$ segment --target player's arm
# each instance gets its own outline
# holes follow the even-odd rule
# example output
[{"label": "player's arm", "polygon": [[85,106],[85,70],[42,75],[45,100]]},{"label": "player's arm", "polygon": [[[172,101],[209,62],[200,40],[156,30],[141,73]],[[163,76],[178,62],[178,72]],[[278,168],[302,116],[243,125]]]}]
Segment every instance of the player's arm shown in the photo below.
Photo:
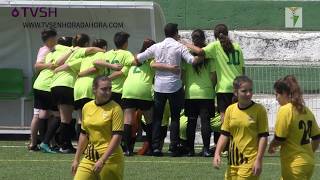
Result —
[{"label": "player's arm", "polygon": [[253,167],[252,169],[253,173],[255,176],[259,176],[261,174],[262,170],[262,164],[263,158],[267,145],[267,136],[261,136],[259,137],[258,148],[257,157]]},{"label": "player's arm", "polygon": [[118,78],[124,75],[122,71],[114,71],[113,73],[108,76],[111,80],[113,80]]},{"label": "player's arm", "polygon": [[155,44],[153,45],[145,50],[145,51],[134,56],[134,60],[133,60],[131,65],[134,66],[140,66],[143,62],[148,60],[149,59],[154,58],[155,54],[153,53],[156,51],[156,47]]},{"label": "player's arm", "polygon": [[34,67],[37,73],[38,72],[39,72],[45,69],[51,69],[55,66],[51,63],[50,63],[39,62],[35,63]]},{"label": "player's arm", "polygon": [[54,73],[59,73],[57,72],[65,71],[71,68],[70,67],[68,64],[64,64],[54,69]]},{"label": "player's arm", "polygon": [[312,145],[313,152],[314,152],[318,149],[320,142],[320,138],[316,138],[318,139],[312,139],[311,143]]},{"label": "player's arm", "polygon": [[96,60],[95,62],[94,60],[94,65],[100,67],[104,67],[109,68],[113,70],[117,71],[121,70],[123,66],[120,64],[112,64],[104,60]]},{"label": "player's arm", "polygon": [[107,50],[96,47],[87,47],[85,51],[85,55],[95,54],[96,53],[100,52],[104,52]]},{"label": "player's arm", "polygon": [[212,72],[210,75],[210,77],[212,84],[212,85],[214,89],[217,83],[217,77],[216,72]]},{"label": "player's arm", "polygon": [[74,176],[77,170],[77,166],[78,167],[81,155],[82,155],[86,148],[88,143],[88,138],[86,133],[82,131],[80,134],[78,143],[77,148],[77,149],[72,165],[72,173]]},{"label": "player's arm", "polygon": [[180,72],[180,67],[176,65],[173,65],[161,63],[154,62],[150,64],[150,68],[151,67],[157,70],[163,71],[167,71],[177,74],[181,73]]},{"label": "player's arm", "polygon": [[55,66],[60,66],[64,64],[65,62],[76,49],[79,49],[77,48],[72,48],[68,50],[69,51],[65,53],[65,54],[58,58],[55,64],[57,65]]},{"label": "player's arm", "polygon": [[275,153],[276,148],[280,146],[284,143],[285,139],[286,138],[282,138],[275,136],[275,138],[270,142],[268,152],[271,154]]},{"label": "player's arm", "polygon": [[187,43],[183,44],[193,52],[197,54],[199,56],[203,56],[204,58],[205,54],[205,53],[203,49],[196,46],[192,44]]},{"label": "player's arm", "polygon": [[214,168],[219,169],[221,165],[221,153],[225,147],[227,143],[229,140],[230,133],[222,131],[218,141],[214,156],[213,160],[213,164]]},{"label": "player's arm", "polygon": [[121,145],[120,144],[122,136],[121,134],[113,134],[109,145],[108,146],[105,152],[102,156],[96,163],[93,168],[93,171],[96,172],[100,172],[103,167],[105,163],[117,147]]},{"label": "player's arm", "polygon": [[96,69],[98,68],[92,67],[90,68],[89,68],[83,71],[79,72],[78,77],[82,77],[90,75],[95,73],[99,70]]}]

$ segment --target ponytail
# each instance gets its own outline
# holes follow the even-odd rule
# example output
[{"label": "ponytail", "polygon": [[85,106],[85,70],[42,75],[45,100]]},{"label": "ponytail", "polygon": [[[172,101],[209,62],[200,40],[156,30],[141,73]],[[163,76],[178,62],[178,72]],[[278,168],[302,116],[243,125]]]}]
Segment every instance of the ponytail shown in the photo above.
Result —
[{"label": "ponytail", "polygon": [[214,34],[215,38],[219,40],[223,49],[224,50],[226,54],[233,53],[235,52],[234,47],[229,37],[228,36],[228,29],[226,25],[224,24],[219,24],[215,27],[214,31]]},{"label": "ponytail", "polygon": [[305,107],[304,109],[305,103],[303,99],[302,94],[303,94],[301,89],[295,76],[291,75],[286,75],[288,76],[284,77],[284,80],[288,85],[290,89],[290,92],[291,102],[295,108],[296,108],[299,113],[305,113]]},{"label": "ponytail", "polygon": [[274,89],[277,93],[281,94],[285,94],[284,93],[288,95],[290,99],[289,100],[299,113],[305,113],[305,104],[302,96],[302,92],[300,87],[296,79],[293,75],[289,75],[279,80],[274,84]]}]

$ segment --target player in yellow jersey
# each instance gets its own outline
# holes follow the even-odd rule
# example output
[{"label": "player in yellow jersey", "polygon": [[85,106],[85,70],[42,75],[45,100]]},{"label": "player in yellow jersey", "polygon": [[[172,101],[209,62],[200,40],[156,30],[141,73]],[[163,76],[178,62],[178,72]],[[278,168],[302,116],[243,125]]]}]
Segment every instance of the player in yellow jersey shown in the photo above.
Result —
[{"label": "player in yellow jersey", "polygon": [[280,146],[281,171],[282,179],[285,180],[307,180],[311,179],[315,165],[314,152],[318,148],[320,140],[320,130],[313,114],[304,104],[302,96],[302,92],[295,77],[291,75],[279,80],[274,84],[274,88],[276,96],[276,99],[280,105],[275,126],[275,136],[270,144],[268,152],[274,154],[276,147]]},{"label": "player in yellow jersey", "polygon": [[216,149],[213,161],[214,168],[219,168],[221,164],[221,153],[229,140],[230,140],[228,159],[228,166],[225,175],[225,180],[258,180],[262,170],[262,160],[267,145],[268,127],[267,113],[263,106],[252,101],[253,81],[246,76],[237,76],[233,83],[234,94],[237,98],[238,102],[231,105],[227,108],[224,121],[221,128],[221,134]]},{"label": "player in yellow jersey", "polygon": [[[122,150],[120,144],[123,131],[123,113],[121,108],[115,101],[111,100],[111,80],[105,76],[97,76],[93,82],[93,91],[95,96],[95,100],[88,102],[83,108],[83,118],[77,151],[72,164],[72,171],[75,180],[123,180],[124,163],[124,159]],[[80,156],[84,154],[83,158],[80,163]]]}]

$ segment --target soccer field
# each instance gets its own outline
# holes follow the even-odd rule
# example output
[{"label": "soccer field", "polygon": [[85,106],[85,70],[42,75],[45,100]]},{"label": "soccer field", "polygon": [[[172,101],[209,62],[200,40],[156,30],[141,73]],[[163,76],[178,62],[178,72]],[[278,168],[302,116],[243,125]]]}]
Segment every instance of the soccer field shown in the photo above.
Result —
[{"label": "soccer field", "polygon": [[[46,154],[39,152],[28,152],[26,149],[26,141],[14,141],[10,142],[6,141],[0,141],[0,167],[1,165],[0,176],[0,180],[47,180],[72,179],[70,168],[73,157],[73,155],[57,154]],[[166,180],[204,180],[223,179],[223,175],[226,167],[226,158],[223,159],[223,167],[219,170],[213,169],[211,163],[212,158],[194,157],[182,157],[174,158],[165,156],[160,158],[143,156],[125,157],[125,171],[124,175],[126,180],[149,180],[153,179]],[[274,180],[279,179],[280,173],[279,155],[273,156],[265,155],[263,167],[263,172],[260,179],[265,180]],[[316,155],[317,162],[313,177],[314,180],[319,179],[320,175],[320,163],[319,152]]]}]

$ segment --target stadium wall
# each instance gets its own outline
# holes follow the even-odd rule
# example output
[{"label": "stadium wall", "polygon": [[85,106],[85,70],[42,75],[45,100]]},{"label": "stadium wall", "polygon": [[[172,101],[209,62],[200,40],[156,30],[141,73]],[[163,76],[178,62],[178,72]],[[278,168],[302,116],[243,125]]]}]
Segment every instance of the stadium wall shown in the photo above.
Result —
[{"label": "stadium wall", "polygon": [[279,0],[281,1],[270,0],[208,0],[153,0],[162,6],[167,22],[173,22],[178,23],[181,29],[193,29],[197,28],[206,29],[211,29],[215,24],[223,22],[229,25],[230,29],[245,30],[285,30],[285,7],[302,7],[303,11],[303,26],[300,30],[320,30],[320,25],[318,22],[320,2],[319,0]]}]

